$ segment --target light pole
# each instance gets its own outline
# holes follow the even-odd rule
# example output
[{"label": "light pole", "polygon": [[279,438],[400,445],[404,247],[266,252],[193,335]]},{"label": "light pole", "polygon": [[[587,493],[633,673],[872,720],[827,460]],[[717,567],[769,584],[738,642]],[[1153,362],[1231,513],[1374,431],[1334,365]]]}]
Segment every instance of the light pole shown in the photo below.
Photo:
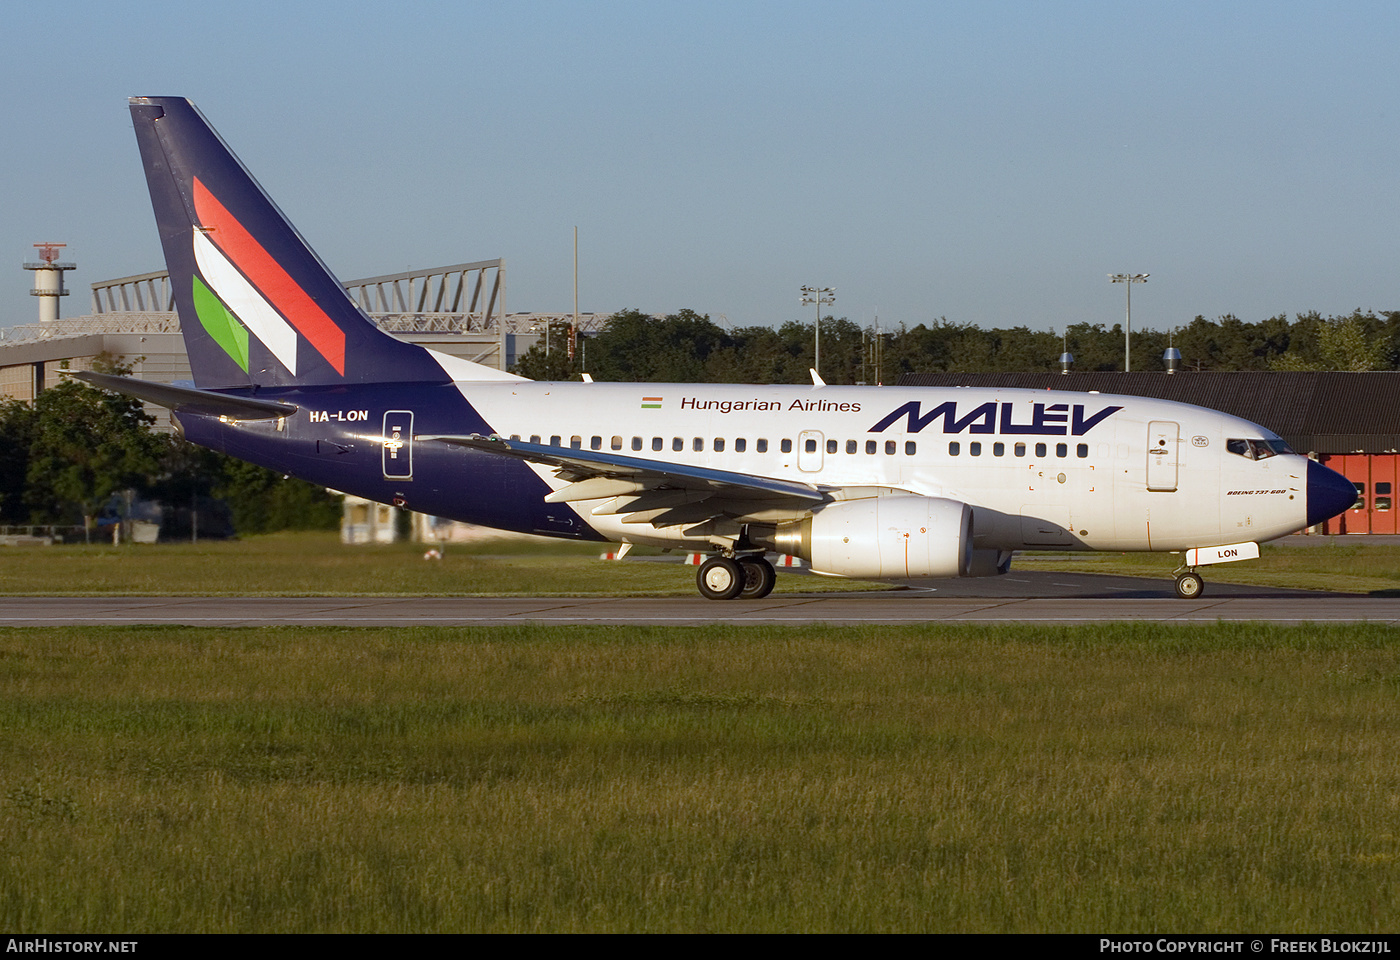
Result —
[{"label": "light pole", "polygon": [[834,303],[835,288],[826,287],[820,288],[804,285],[800,289],[802,295],[800,302],[805,305],[810,304],[816,304],[815,347],[814,368],[820,377],[820,317],[822,305]]},{"label": "light pole", "polygon": [[1127,274],[1121,273],[1108,275],[1112,283],[1124,283],[1127,292],[1125,330],[1125,372],[1130,372],[1131,303],[1131,288],[1133,283],[1144,283],[1150,275],[1145,273],[1139,274]]}]

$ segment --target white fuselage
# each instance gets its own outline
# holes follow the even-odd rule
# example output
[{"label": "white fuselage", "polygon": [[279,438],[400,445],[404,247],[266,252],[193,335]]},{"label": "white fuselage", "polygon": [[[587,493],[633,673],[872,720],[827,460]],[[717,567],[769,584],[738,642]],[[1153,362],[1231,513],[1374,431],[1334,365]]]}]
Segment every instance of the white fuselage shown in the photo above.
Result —
[{"label": "white fuselage", "polygon": [[[1148,398],[1054,391],[833,386],[569,383],[458,383],[463,394],[501,437],[800,482],[830,490],[836,500],[900,493],[962,501],[973,507],[977,548],[1163,551],[1277,538],[1306,525],[1306,458],[1290,453],[1256,459],[1227,450],[1228,440],[1278,440],[1276,434],[1256,424],[1201,407]],[[573,505],[593,528],[610,539],[660,545],[703,542],[676,529],[625,522],[602,500]],[[564,485],[549,466],[533,467],[556,490]]]}]

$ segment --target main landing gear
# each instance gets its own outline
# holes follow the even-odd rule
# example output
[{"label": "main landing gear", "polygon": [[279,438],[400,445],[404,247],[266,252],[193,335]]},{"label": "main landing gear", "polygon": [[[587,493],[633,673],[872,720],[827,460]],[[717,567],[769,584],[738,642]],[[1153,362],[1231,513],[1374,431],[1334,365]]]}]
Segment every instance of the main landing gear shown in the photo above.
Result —
[{"label": "main landing gear", "polygon": [[705,598],[713,600],[750,599],[761,599],[771,593],[776,581],[776,570],[762,555],[745,555],[737,558],[718,556],[712,557],[703,563],[697,572],[697,584],[699,591]]}]

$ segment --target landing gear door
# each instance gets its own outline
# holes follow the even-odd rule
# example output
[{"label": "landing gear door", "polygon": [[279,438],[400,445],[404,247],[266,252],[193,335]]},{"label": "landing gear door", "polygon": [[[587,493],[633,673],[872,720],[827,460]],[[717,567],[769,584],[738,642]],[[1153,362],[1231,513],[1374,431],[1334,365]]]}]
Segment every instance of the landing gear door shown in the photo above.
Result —
[{"label": "landing gear door", "polygon": [[1169,421],[1154,421],[1149,424],[1147,459],[1147,490],[1154,492],[1175,492],[1178,488],[1179,454],[1179,424]]},{"label": "landing gear door", "polygon": [[383,428],[383,474],[386,479],[412,480],[413,471],[412,461],[413,445],[413,413],[409,411],[389,411],[384,415]]}]

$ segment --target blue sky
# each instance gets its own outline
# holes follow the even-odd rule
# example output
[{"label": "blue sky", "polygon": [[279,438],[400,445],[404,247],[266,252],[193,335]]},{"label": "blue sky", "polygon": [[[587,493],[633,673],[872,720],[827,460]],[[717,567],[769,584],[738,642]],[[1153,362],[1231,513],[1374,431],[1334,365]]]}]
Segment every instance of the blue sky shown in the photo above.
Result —
[{"label": "blue sky", "polygon": [[196,103],[341,278],[504,256],[512,311],[572,309],[572,228],[580,229],[580,309],[698,310],[740,326],[810,319],[797,287],[810,283],[837,287],[836,314],[887,327],[935,320],[1041,329],[1122,321],[1124,287],[1108,283],[1109,272],[1152,273],[1133,293],[1134,327],[1163,328],[1230,312],[1252,322],[1282,312],[1399,309],[1400,129],[1395,53],[1400,47],[1400,7],[1392,3],[1000,2],[939,3],[565,2],[116,4],[76,1],[52,7],[12,7],[4,37],[3,240],[11,266],[0,270],[0,326],[32,321],[37,311],[21,266],[37,240],[66,241],[78,265],[64,314],[86,313],[88,283],[163,267],[125,102],[129,95],[187,95]]}]

